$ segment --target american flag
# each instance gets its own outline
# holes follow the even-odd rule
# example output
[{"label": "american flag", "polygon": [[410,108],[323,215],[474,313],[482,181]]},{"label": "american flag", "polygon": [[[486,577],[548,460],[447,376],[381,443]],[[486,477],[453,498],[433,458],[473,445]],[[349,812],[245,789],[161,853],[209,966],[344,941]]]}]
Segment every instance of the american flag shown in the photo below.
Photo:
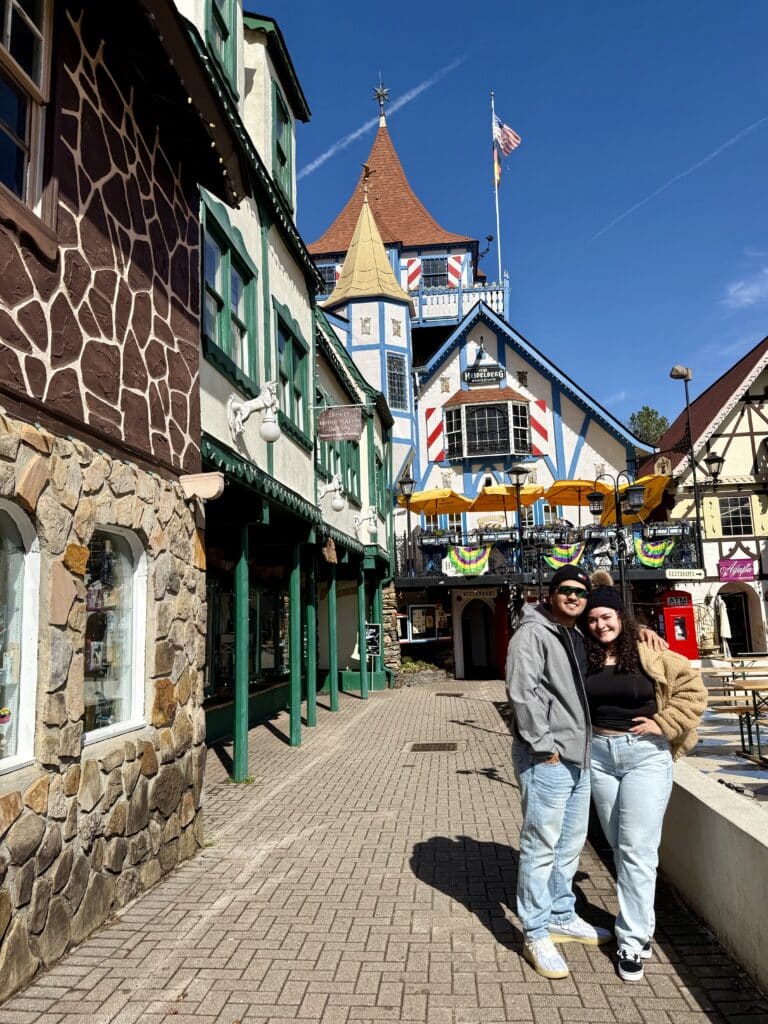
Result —
[{"label": "american flag", "polygon": [[498,145],[503,155],[508,156],[521,143],[521,139],[519,135],[507,125],[502,122],[498,116],[493,114],[493,136],[494,140]]}]

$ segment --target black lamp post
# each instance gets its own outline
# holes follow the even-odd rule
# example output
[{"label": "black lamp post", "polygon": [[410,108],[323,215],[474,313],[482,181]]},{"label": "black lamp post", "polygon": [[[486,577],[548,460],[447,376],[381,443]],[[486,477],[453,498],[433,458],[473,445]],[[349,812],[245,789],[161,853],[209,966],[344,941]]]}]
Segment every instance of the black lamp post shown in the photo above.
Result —
[{"label": "black lamp post", "polygon": [[404,471],[400,478],[399,485],[400,492],[404,498],[406,503],[407,519],[406,527],[407,531],[406,546],[406,572],[409,577],[413,577],[413,565],[411,539],[411,501],[415,488],[415,481],[412,475],[410,465]]},{"label": "black lamp post", "polygon": [[521,573],[524,571],[524,547],[523,528],[521,510],[521,487],[529,473],[529,468],[522,464],[513,464],[508,471],[508,475],[515,488],[516,498],[518,537],[518,566]]},{"label": "black lamp post", "polygon": [[724,466],[725,461],[724,457],[713,452],[705,457],[703,461],[712,479],[712,486],[716,489],[718,485],[720,476]]},{"label": "black lamp post", "polygon": [[690,413],[689,390],[688,384],[692,377],[692,369],[676,363],[670,371],[670,378],[684,381],[687,430],[688,454],[691,466],[692,474],[694,508],[697,532],[697,550],[699,567],[703,568],[704,562],[700,507],[700,500]]},{"label": "black lamp post", "polygon": [[620,471],[615,477],[606,473],[602,474],[595,479],[595,490],[587,495],[590,511],[597,516],[602,515],[605,501],[605,494],[597,490],[597,485],[600,480],[607,479],[612,483],[616,519],[620,588],[622,599],[627,609],[631,611],[631,591],[627,584],[625,567],[627,552],[623,531],[622,502],[619,487],[623,477],[628,485],[627,496],[629,511],[636,513],[642,507],[645,495],[645,487],[641,484],[635,484],[627,471]]}]

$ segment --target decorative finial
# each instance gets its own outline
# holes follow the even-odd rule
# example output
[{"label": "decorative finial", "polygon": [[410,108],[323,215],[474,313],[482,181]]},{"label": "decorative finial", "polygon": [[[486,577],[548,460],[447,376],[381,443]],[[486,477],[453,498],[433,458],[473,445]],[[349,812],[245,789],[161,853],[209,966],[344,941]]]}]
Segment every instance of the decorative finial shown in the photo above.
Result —
[{"label": "decorative finial", "polygon": [[384,87],[380,74],[378,87],[374,87],[374,98],[379,102],[380,118],[380,124],[385,120],[385,105],[389,100],[389,89]]}]

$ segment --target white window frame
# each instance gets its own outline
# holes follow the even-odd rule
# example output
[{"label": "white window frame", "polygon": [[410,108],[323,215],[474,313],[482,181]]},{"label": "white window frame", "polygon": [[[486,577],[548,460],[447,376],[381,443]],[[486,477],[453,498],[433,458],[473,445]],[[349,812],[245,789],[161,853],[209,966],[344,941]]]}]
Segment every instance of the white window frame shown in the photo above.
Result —
[{"label": "white window frame", "polygon": [[34,743],[38,672],[40,559],[39,539],[31,523],[13,503],[0,498],[0,509],[8,514],[19,531],[24,549],[24,574],[22,590],[22,643],[19,682],[19,695],[17,749],[15,754],[0,760],[0,775],[34,762]]},{"label": "white window frame", "polygon": [[0,25],[0,66],[29,101],[29,118],[27,131],[28,151],[24,179],[24,195],[19,196],[0,181],[0,191],[32,210],[38,216],[42,215],[45,111],[50,97],[50,72],[52,41],[52,0],[42,0],[40,78],[38,83],[26,73],[12,56],[4,41],[7,37],[8,26],[15,7],[19,9],[25,21],[29,21],[17,0],[8,0],[5,24]]},{"label": "white window frame", "polygon": [[146,675],[148,575],[147,555],[137,536],[131,531],[118,526],[97,524],[93,532],[116,535],[127,541],[134,561],[132,596],[133,615],[131,649],[132,660],[131,677],[130,711],[127,719],[83,733],[83,746],[87,746],[111,737],[146,727]]}]

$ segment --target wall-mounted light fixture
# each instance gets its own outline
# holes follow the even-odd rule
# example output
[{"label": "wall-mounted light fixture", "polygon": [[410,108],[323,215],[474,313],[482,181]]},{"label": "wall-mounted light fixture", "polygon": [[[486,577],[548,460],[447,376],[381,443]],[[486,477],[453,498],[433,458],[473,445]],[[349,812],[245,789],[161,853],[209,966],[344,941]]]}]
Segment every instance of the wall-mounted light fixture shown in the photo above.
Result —
[{"label": "wall-mounted light fixture", "polygon": [[245,422],[253,412],[264,411],[259,430],[260,437],[267,443],[273,443],[278,440],[281,435],[281,430],[277,420],[277,411],[279,407],[277,396],[277,381],[269,381],[263,385],[257,398],[247,401],[242,401],[230,395],[227,405],[227,417],[231,436],[236,439],[243,434]]},{"label": "wall-mounted light fixture", "polygon": [[341,512],[346,506],[346,501],[340,473],[335,473],[330,482],[324,485],[318,492],[318,501],[328,494],[332,492],[333,496],[331,503],[332,509],[337,512]]},{"label": "wall-mounted light fixture", "polygon": [[377,509],[373,506],[369,506],[367,513],[354,516],[354,522],[355,530],[360,531],[363,525],[367,525],[368,533],[372,536],[377,533]]},{"label": "wall-mounted light fixture", "polygon": [[712,479],[712,486],[716,489],[719,483],[719,479],[725,464],[725,460],[723,456],[712,452],[703,459],[706,468]]}]

